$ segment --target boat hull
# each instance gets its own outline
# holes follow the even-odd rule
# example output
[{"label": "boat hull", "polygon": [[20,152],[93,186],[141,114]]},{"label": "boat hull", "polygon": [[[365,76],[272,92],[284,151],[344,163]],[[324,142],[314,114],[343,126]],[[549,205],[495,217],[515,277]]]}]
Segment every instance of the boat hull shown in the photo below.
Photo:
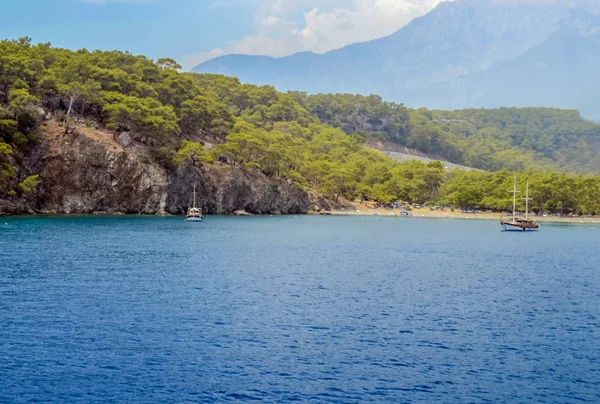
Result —
[{"label": "boat hull", "polygon": [[526,227],[509,223],[501,223],[501,225],[503,229],[503,231],[525,232],[529,232],[538,231],[540,227]]},{"label": "boat hull", "polygon": [[202,222],[203,220],[203,218],[201,217],[188,217],[184,220],[187,222]]}]

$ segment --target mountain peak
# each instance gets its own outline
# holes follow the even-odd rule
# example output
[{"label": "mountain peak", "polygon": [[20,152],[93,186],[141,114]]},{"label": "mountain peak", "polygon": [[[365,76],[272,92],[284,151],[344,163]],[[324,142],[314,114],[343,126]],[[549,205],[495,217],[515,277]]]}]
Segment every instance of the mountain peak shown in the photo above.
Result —
[{"label": "mountain peak", "polygon": [[600,16],[591,13],[584,9],[578,8],[574,8],[570,10],[569,16],[564,19],[560,22],[561,26],[570,30],[582,36],[587,37],[597,36],[600,32]]},{"label": "mountain peak", "polygon": [[[595,55],[577,55],[595,49],[588,39],[600,37],[600,18],[594,10],[600,11],[598,0],[548,0],[535,2],[520,0],[456,0],[441,3],[429,13],[414,20],[395,33],[382,39],[356,44],[322,54],[306,52],[278,59],[247,56],[243,60],[227,56],[200,65],[194,71],[233,75],[245,82],[274,85],[281,90],[302,90],[311,93],[337,93],[378,94],[387,100],[400,102],[409,106],[450,109],[454,108],[508,105],[521,105],[525,98],[532,106],[539,105],[567,108],[587,108],[585,104],[598,98],[587,94],[585,102],[573,94],[579,91],[590,93],[583,82],[571,79],[569,74],[586,76],[595,63]],[[513,80],[525,88],[528,80],[536,83],[535,93],[523,97],[521,89],[501,80]],[[560,82],[571,84],[571,90],[562,84],[560,92],[548,95]],[[549,74],[553,63],[561,63],[557,74]],[[546,66],[539,80],[534,75],[539,66]],[[559,62],[552,52],[564,57]],[[501,90],[510,87],[510,93]],[[489,86],[486,80],[495,82]],[[551,80],[543,83],[542,78]]]}]

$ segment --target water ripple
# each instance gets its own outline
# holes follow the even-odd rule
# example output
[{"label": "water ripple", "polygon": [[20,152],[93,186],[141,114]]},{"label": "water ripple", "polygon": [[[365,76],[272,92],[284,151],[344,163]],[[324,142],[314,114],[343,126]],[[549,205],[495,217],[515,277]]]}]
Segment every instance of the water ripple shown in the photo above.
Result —
[{"label": "water ripple", "polygon": [[0,233],[0,402],[252,402],[404,402],[479,403],[600,402],[600,271],[599,228],[547,226],[533,237],[516,237],[499,231],[495,222],[456,221],[380,220],[327,217],[287,218],[211,218],[197,227],[176,218],[109,217],[79,218],[9,218]]}]

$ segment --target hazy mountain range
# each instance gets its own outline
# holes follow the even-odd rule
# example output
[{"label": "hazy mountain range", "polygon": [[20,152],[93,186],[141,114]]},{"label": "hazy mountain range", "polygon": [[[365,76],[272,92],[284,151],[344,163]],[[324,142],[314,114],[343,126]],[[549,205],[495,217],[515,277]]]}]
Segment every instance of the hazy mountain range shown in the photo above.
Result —
[{"label": "hazy mountain range", "polygon": [[323,54],[300,53],[280,58],[240,55],[227,55],[206,62],[194,68],[196,72],[216,73],[239,77],[244,82],[275,85],[279,90],[300,90],[312,93],[343,93],[378,94],[390,101],[401,102],[409,106],[446,109],[512,106],[545,106],[580,110],[588,117],[600,119],[600,79],[600,0],[457,0],[443,3],[428,14],[413,21],[392,35],[373,41],[355,44]]}]

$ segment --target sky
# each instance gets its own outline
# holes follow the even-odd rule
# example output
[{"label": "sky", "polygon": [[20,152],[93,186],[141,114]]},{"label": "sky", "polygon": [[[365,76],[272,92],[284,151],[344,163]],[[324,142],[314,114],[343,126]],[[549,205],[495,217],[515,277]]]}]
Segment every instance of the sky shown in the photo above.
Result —
[{"label": "sky", "polygon": [[34,42],[51,42],[54,46],[75,49],[127,50],[135,54],[143,54],[151,58],[170,57],[179,61],[187,70],[208,59],[228,53],[238,53],[279,57],[302,51],[321,53],[353,43],[380,38],[395,32],[415,17],[425,14],[443,0],[2,0],[2,10],[0,16],[0,38],[32,37]]}]

